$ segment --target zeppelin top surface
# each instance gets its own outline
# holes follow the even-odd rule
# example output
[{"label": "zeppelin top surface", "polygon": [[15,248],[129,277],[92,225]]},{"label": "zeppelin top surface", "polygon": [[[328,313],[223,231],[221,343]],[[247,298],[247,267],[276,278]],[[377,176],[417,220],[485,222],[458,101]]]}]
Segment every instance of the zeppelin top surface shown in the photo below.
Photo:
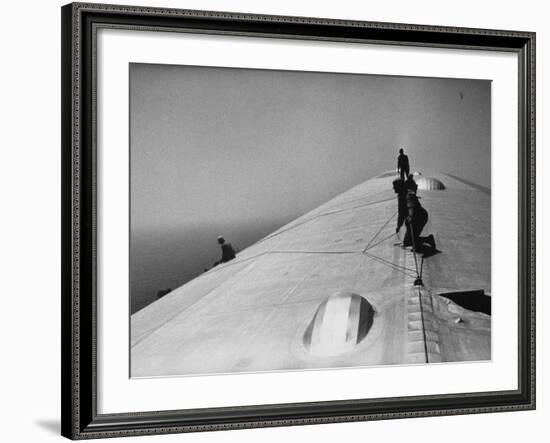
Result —
[{"label": "zeppelin top surface", "polygon": [[[491,318],[488,314],[467,309],[440,295],[458,291],[482,290],[491,296],[491,190],[443,173],[417,175],[418,197],[430,216],[422,235],[434,234],[439,253],[426,258],[398,246],[406,229],[396,235],[397,197],[392,188],[395,173],[384,173],[353,188],[286,225],[237,254],[236,259],[213,268],[131,316],[131,377],[140,377],[401,364],[418,364],[491,359]],[[421,269],[423,286],[412,285]]]}]

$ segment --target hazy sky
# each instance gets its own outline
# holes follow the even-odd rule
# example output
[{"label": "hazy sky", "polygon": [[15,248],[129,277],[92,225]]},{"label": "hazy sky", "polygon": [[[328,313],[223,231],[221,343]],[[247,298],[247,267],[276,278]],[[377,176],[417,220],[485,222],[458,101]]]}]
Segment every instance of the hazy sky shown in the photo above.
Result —
[{"label": "hazy sky", "polygon": [[[209,236],[231,233],[232,227],[247,226],[257,239],[279,224],[289,221],[368,178],[395,167],[398,148],[403,146],[409,157],[412,170],[435,169],[490,187],[490,159],[491,81],[397,77],[141,64],[130,64],[131,206],[132,254],[140,255],[137,237],[151,237],[150,232],[170,232],[204,238],[209,244],[188,243],[198,250],[211,249],[216,260],[218,252]],[[153,256],[162,255],[160,248]]]}]

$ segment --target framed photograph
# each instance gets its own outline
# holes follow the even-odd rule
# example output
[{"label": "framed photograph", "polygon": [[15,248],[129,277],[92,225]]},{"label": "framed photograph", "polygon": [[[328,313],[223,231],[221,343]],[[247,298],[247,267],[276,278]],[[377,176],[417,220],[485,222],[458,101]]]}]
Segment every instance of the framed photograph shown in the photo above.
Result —
[{"label": "framed photograph", "polygon": [[535,34],[526,32],[74,3],[62,7],[62,435],[72,439],[93,438],[535,409]]}]

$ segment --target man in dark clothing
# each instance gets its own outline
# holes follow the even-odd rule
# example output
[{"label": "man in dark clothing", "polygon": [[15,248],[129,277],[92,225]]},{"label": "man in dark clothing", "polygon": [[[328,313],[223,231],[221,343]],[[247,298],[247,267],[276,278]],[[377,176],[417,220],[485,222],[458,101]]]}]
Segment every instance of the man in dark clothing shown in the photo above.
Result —
[{"label": "man in dark clothing", "polygon": [[406,189],[409,189],[415,192],[416,193],[418,187],[416,183],[412,174],[409,174],[406,181],[405,180],[405,185]]},{"label": "man in dark clothing", "polygon": [[398,215],[397,222],[396,233],[398,233],[404,222],[408,214],[406,197],[407,195],[407,189],[405,183],[402,179],[398,178],[392,182],[394,191],[398,197]]},{"label": "man in dark clothing", "polygon": [[436,250],[435,241],[433,235],[430,235],[426,237],[421,237],[421,233],[428,221],[428,213],[421,205],[416,195],[412,190],[408,190],[406,200],[408,215],[406,221],[407,230],[403,242],[404,247],[412,246],[414,251],[422,253],[427,252],[426,247],[428,247],[434,251]]},{"label": "man in dark clothing", "polygon": [[404,150],[402,148],[399,150],[399,154],[397,163],[397,167],[398,173],[399,173],[402,180],[404,180],[408,177],[410,169],[409,164],[408,156],[404,154]]},{"label": "man in dark clothing", "polygon": [[231,244],[230,243],[226,243],[223,237],[219,236],[217,240],[221,247],[222,251],[222,255],[221,259],[214,264],[214,266],[217,266],[218,264],[227,262],[235,258],[236,256],[235,252]]}]

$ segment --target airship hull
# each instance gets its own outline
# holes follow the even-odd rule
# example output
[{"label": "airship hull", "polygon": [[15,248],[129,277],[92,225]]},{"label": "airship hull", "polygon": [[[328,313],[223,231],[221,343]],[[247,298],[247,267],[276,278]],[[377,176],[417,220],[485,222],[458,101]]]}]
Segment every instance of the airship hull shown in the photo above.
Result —
[{"label": "airship hull", "polygon": [[[131,376],[138,377],[287,370],[399,364],[417,364],[488,360],[491,356],[491,318],[489,314],[465,308],[440,294],[476,290],[491,295],[490,191],[445,174],[430,174],[445,186],[441,189],[419,189],[418,195],[430,218],[423,232],[434,234],[439,253],[425,257],[400,247],[402,233],[396,234],[397,199],[392,189],[393,174],[382,174],[355,187],[288,224],[240,252],[234,260],[217,266],[131,316]],[[424,286],[413,286],[420,273]]]}]

